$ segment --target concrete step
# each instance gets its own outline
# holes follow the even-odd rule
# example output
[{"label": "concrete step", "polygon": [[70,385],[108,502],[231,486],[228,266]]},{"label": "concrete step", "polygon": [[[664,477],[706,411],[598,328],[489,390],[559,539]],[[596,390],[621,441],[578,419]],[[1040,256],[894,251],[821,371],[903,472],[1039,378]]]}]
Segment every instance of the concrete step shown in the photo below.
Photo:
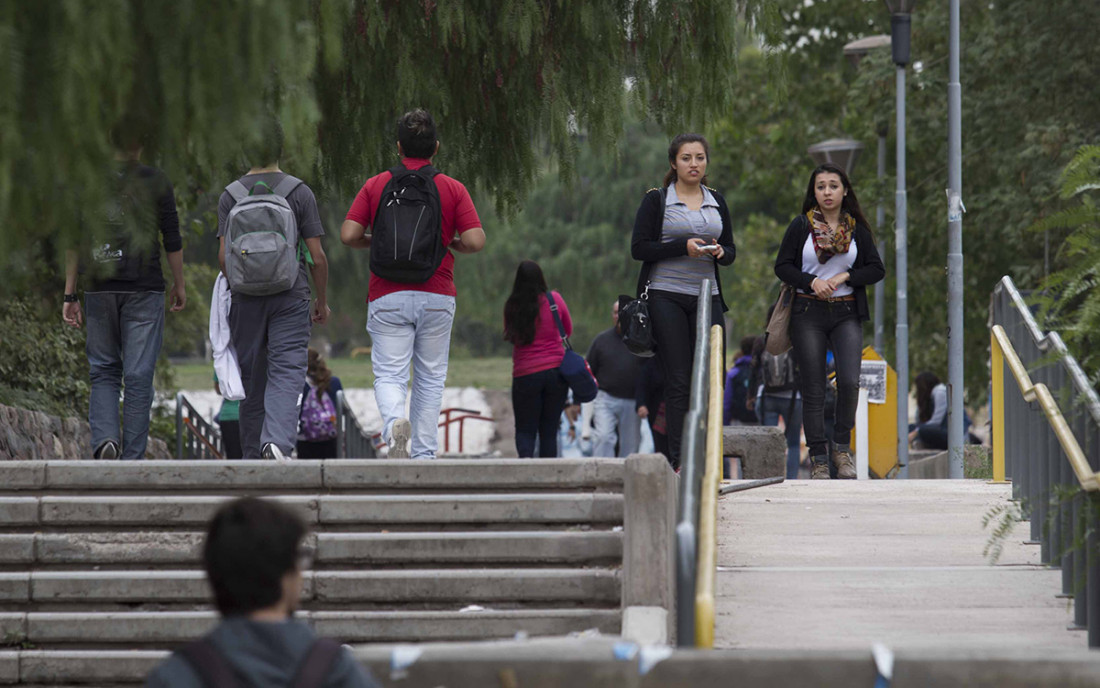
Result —
[{"label": "concrete step", "polygon": [[[622,560],[622,533],[610,530],[572,531],[552,530],[513,532],[421,532],[353,533],[325,532],[310,535],[306,546],[315,551],[314,566],[319,567],[346,564],[379,565],[425,563],[453,564],[481,562],[485,563],[542,564],[607,562]],[[93,532],[73,532],[0,534],[0,565],[15,567],[85,566],[93,564],[102,566],[193,565],[200,560],[203,532],[127,531],[97,531]]]},{"label": "concrete step", "polygon": [[[316,571],[305,574],[302,599],[305,603],[431,604],[540,603],[570,603],[590,605],[617,604],[620,594],[620,578],[618,570],[603,568],[543,569],[464,569],[416,569],[357,571]],[[201,604],[209,601],[209,591],[202,571],[45,571],[0,573],[0,605],[51,604],[81,605],[106,604]]]},{"label": "concrete step", "polygon": [[[312,626],[321,635],[352,643],[399,642],[437,640],[467,640],[483,638],[510,638],[520,631],[530,636],[563,635],[576,630],[596,629],[603,633],[619,633],[621,615],[618,609],[482,609],[466,611],[334,611],[300,612],[298,617]],[[147,612],[62,612],[0,613],[0,632],[10,645],[25,642],[38,646],[74,645],[99,646],[114,644],[169,647],[198,638],[215,626],[219,618],[214,611],[151,611]]]},{"label": "concrete step", "polygon": [[558,491],[567,489],[622,491],[624,459],[442,459],[432,461],[385,460],[339,460],[274,462],[268,461],[150,461],[128,462],[54,461],[43,462],[13,461],[0,463],[0,486],[3,491],[89,491],[100,490],[154,493],[167,490],[272,491],[405,491],[537,490],[543,488]]},{"label": "concrete step", "polygon": [[[484,524],[573,523],[621,523],[623,518],[623,496],[615,493],[543,493],[391,495],[320,495],[276,496],[272,498],[297,508],[310,525],[359,525],[472,523]],[[165,495],[135,496],[102,495],[82,496],[0,497],[0,523],[7,527],[79,528],[122,526],[169,527],[205,525],[219,506],[232,497],[206,495],[198,496]]]}]

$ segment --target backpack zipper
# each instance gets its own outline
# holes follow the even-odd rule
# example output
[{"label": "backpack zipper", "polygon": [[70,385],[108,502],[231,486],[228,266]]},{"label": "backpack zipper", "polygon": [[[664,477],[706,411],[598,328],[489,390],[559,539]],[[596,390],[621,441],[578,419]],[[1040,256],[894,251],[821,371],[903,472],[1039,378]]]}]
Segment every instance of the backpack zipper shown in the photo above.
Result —
[{"label": "backpack zipper", "polygon": [[415,237],[418,231],[420,221],[426,208],[422,207],[417,223],[414,227],[414,231],[412,237],[410,241],[409,260],[411,261]]}]

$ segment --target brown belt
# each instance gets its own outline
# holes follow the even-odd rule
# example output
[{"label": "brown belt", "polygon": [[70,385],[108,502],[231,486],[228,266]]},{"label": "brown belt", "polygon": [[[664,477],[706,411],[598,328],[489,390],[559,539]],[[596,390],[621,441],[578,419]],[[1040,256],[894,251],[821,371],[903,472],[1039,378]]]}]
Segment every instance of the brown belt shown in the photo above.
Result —
[{"label": "brown belt", "polygon": [[797,296],[801,298],[805,298],[817,301],[830,303],[839,302],[846,302],[855,301],[855,296],[854,294],[838,297],[822,298],[812,294],[797,293]]}]

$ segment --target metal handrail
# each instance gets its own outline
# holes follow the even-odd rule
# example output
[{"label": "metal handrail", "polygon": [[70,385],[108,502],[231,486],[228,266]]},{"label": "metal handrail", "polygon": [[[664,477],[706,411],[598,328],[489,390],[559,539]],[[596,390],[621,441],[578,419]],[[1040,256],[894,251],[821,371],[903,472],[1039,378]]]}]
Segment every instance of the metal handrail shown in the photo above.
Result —
[{"label": "metal handrail", "polygon": [[363,428],[356,415],[347,402],[344,391],[340,390],[336,395],[337,458],[376,458],[377,454],[373,440],[374,435]]},{"label": "metal handrail", "polygon": [[[992,329],[992,344],[996,346],[1016,380],[1024,400],[1030,403],[1035,401],[1039,404],[1059,441],[1082,488],[1088,491],[1100,491],[1100,475],[1092,470],[1085,455],[1070,428],[1048,387],[1042,383],[1033,383],[1023,363],[1017,354],[1003,327],[995,324]],[[1003,467],[1003,453],[1000,459]]]},{"label": "metal handrail", "polygon": [[181,391],[176,394],[176,458],[180,460],[213,459],[224,459],[224,449],[220,429],[208,421],[200,414]]},{"label": "metal handrail", "polygon": [[700,497],[702,488],[705,430],[705,412],[709,384],[708,373],[709,365],[707,333],[710,325],[712,280],[708,278],[702,281],[697,299],[695,341],[689,408],[684,419],[681,449],[679,512],[675,531],[676,593],[676,609],[677,644],[681,647],[695,646],[696,637],[695,608]]},{"label": "metal handrail", "polygon": [[[458,408],[448,408],[440,410],[440,415],[444,417],[438,424],[438,428],[444,428],[444,452],[450,452],[450,433],[449,428],[452,423],[458,423],[459,430],[458,443],[458,451],[461,455],[464,450],[464,424],[466,420],[477,420],[486,421],[492,423],[496,421],[491,417],[482,415],[479,411],[470,409]],[[463,415],[452,417],[451,413],[458,413]]]},{"label": "metal handrail", "polygon": [[702,484],[700,513],[696,595],[695,599],[696,621],[696,646],[710,648],[714,646],[715,624],[715,587],[717,538],[718,492],[722,469],[723,441],[722,433],[723,393],[723,328],[714,324],[710,331],[710,361],[708,413],[706,435],[705,471]]}]

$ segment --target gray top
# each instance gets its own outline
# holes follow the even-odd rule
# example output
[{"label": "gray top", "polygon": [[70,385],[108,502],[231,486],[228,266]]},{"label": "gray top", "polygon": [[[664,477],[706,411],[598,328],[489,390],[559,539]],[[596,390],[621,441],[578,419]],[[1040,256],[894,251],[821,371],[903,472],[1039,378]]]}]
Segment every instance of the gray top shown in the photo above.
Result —
[{"label": "gray top", "polygon": [[933,410],[931,416],[927,422],[928,425],[935,426],[943,424],[946,420],[948,403],[947,398],[947,389],[945,384],[942,383],[935,386],[931,393],[931,398],[933,405]]},{"label": "gray top", "polygon": [[[314,194],[307,184],[301,183],[285,199],[295,214],[299,235],[304,239],[319,237],[324,235],[316,200]],[[310,300],[310,289],[306,263],[303,255],[300,266],[298,279],[289,291],[272,296],[281,296],[289,295],[302,300]],[[250,192],[254,185],[262,181],[273,189],[288,175],[282,172],[265,173],[245,175],[237,180]],[[219,200],[218,213],[218,237],[224,236],[227,228],[227,218],[235,203],[231,194],[224,190]],[[233,293],[232,298],[234,302],[271,298],[271,296],[255,296]]]},{"label": "gray top", "polygon": [[[662,243],[668,243],[678,239],[701,238],[707,243],[717,242],[722,232],[722,223],[716,199],[707,188],[703,187],[703,201],[699,210],[693,212],[677,197],[674,182],[666,188],[666,206],[661,238]],[[686,255],[656,262],[650,274],[650,289],[696,296],[703,279],[714,278],[714,258],[710,256],[690,257]],[[717,283],[712,288],[712,295],[718,295]]]},{"label": "gray top", "polygon": [[[242,685],[258,688],[281,688],[289,686],[316,637],[306,624],[295,619],[282,622],[256,622],[243,617],[231,617],[223,620],[208,636],[233,668]],[[173,654],[154,669],[146,679],[146,688],[203,688],[202,683],[187,661],[177,654]],[[322,685],[326,688],[378,688],[379,684],[357,664],[347,651],[343,650],[333,662]]]}]

